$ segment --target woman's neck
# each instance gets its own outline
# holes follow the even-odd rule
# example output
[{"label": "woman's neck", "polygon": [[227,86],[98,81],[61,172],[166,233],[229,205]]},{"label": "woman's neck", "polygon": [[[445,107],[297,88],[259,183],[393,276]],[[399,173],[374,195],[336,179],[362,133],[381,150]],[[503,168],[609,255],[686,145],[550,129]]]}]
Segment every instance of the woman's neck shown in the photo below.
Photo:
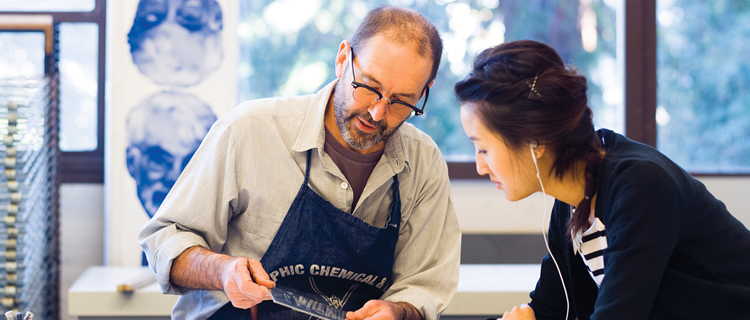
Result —
[{"label": "woman's neck", "polygon": [[585,169],[585,164],[582,162],[577,162],[574,169],[568,172],[560,180],[553,174],[547,176],[545,183],[547,189],[547,193],[558,200],[575,207],[583,200],[586,186]]},{"label": "woman's neck", "polygon": [[[586,181],[585,172],[585,163],[581,162],[578,162],[573,170],[564,175],[562,179],[557,179],[554,175],[548,176],[546,180],[549,181],[548,194],[574,208],[577,207],[584,198],[585,194]],[[595,215],[595,206],[597,198],[597,194],[592,195],[588,195],[592,197],[591,201],[589,219],[589,224],[593,223]]]}]

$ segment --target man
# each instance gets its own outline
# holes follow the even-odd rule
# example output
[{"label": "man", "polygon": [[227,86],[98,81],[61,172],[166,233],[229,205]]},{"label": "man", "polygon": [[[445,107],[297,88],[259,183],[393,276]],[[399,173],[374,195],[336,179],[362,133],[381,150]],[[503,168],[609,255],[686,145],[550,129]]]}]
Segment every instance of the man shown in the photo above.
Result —
[{"label": "man", "polygon": [[309,319],[306,315],[267,302],[271,286],[290,287],[328,301],[328,307],[345,310],[349,319],[436,319],[448,305],[456,289],[459,265],[460,233],[451,200],[446,164],[435,144],[428,136],[404,121],[423,109],[440,61],[442,46],[436,29],[420,15],[404,8],[382,7],[369,12],[349,42],[342,42],[335,60],[336,80],[312,96],[265,99],[243,103],[215,124],[156,215],[141,231],[139,240],[164,292],[184,294],[173,309],[173,318],[211,319]]}]

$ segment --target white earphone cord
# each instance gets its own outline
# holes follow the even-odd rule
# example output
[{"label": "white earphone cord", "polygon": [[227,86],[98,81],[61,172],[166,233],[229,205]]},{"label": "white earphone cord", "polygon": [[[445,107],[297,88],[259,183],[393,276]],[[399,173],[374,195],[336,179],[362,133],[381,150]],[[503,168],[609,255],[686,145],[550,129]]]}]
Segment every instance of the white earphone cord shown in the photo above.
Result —
[{"label": "white earphone cord", "polygon": [[537,177],[540,183],[541,189],[544,196],[543,198],[544,204],[544,210],[542,218],[542,232],[546,248],[550,255],[557,269],[565,295],[566,301],[566,315],[565,319],[568,320],[568,318],[570,307],[570,302],[568,296],[567,291],[561,271],[559,266],[556,260],[549,247],[547,236],[545,232],[545,216],[548,211],[546,199],[546,193],[542,181],[536,157],[534,153],[534,146],[532,142],[529,145],[533,162],[535,166],[537,174]]}]

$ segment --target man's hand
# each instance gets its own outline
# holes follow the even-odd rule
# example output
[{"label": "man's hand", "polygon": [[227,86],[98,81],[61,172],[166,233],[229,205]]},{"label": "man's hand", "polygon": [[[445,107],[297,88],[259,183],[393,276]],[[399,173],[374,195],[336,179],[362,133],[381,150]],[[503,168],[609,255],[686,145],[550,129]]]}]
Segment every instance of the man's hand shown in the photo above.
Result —
[{"label": "man's hand", "polygon": [[275,287],[275,282],[271,281],[268,275],[264,270],[260,262],[256,260],[242,257],[238,257],[230,260],[224,266],[221,275],[221,280],[222,288],[232,303],[233,307],[244,309],[252,307],[260,303],[264,300],[271,300],[269,288]]},{"label": "man's hand", "polygon": [[370,300],[360,309],[354,312],[347,312],[346,316],[348,320],[362,320],[366,319],[371,320],[399,320],[403,319],[412,320],[420,320],[422,319],[421,315],[411,304],[403,302],[394,303],[383,300]]},{"label": "man's hand", "polygon": [[504,313],[501,319],[504,320],[535,320],[535,316],[534,312],[532,308],[526,304],[523,304],[519,307],[515,307],[509,312]]},{"label": "man's hand", "polygon": [[197,245],[186,250],[174,260],[170,272],[170,280],[173,285],[190,289],[223,290],[235,307],[245,309],[250,308],[265,300],[271,300],[269,288],[275,287],[275,282],[271,281],[259,261],[243,257],[233,257],[213,252]]}]

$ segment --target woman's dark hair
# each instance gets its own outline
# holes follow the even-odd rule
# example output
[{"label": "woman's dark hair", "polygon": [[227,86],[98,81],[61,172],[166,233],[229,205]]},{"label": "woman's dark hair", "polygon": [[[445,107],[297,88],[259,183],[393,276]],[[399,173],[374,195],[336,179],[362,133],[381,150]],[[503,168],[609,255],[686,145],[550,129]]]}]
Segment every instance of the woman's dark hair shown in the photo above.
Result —
[{"label": "woman's dark hair", "polygon": [[545,44],[528,40],[507,42],[485,50],[475,58],[472,72],[463,80],[455,84],[455,91],[461,103],[472,102],[486,127],[500,135],[508,147],[516,151],[529,146],[533,142],[544,146],[555,157],[552,170],[558,179],[575,169],[579,160],[585,163],[585,185],[584,198],[578,205],[568,224],[568,229],[574,234],[589,227],[588,217],[591,211],[591,200],[596,192],[602,157],[603,145],[593,127],[591,110],[587,104],[587,80],[572,67],[567,67],[554,49]]}]

